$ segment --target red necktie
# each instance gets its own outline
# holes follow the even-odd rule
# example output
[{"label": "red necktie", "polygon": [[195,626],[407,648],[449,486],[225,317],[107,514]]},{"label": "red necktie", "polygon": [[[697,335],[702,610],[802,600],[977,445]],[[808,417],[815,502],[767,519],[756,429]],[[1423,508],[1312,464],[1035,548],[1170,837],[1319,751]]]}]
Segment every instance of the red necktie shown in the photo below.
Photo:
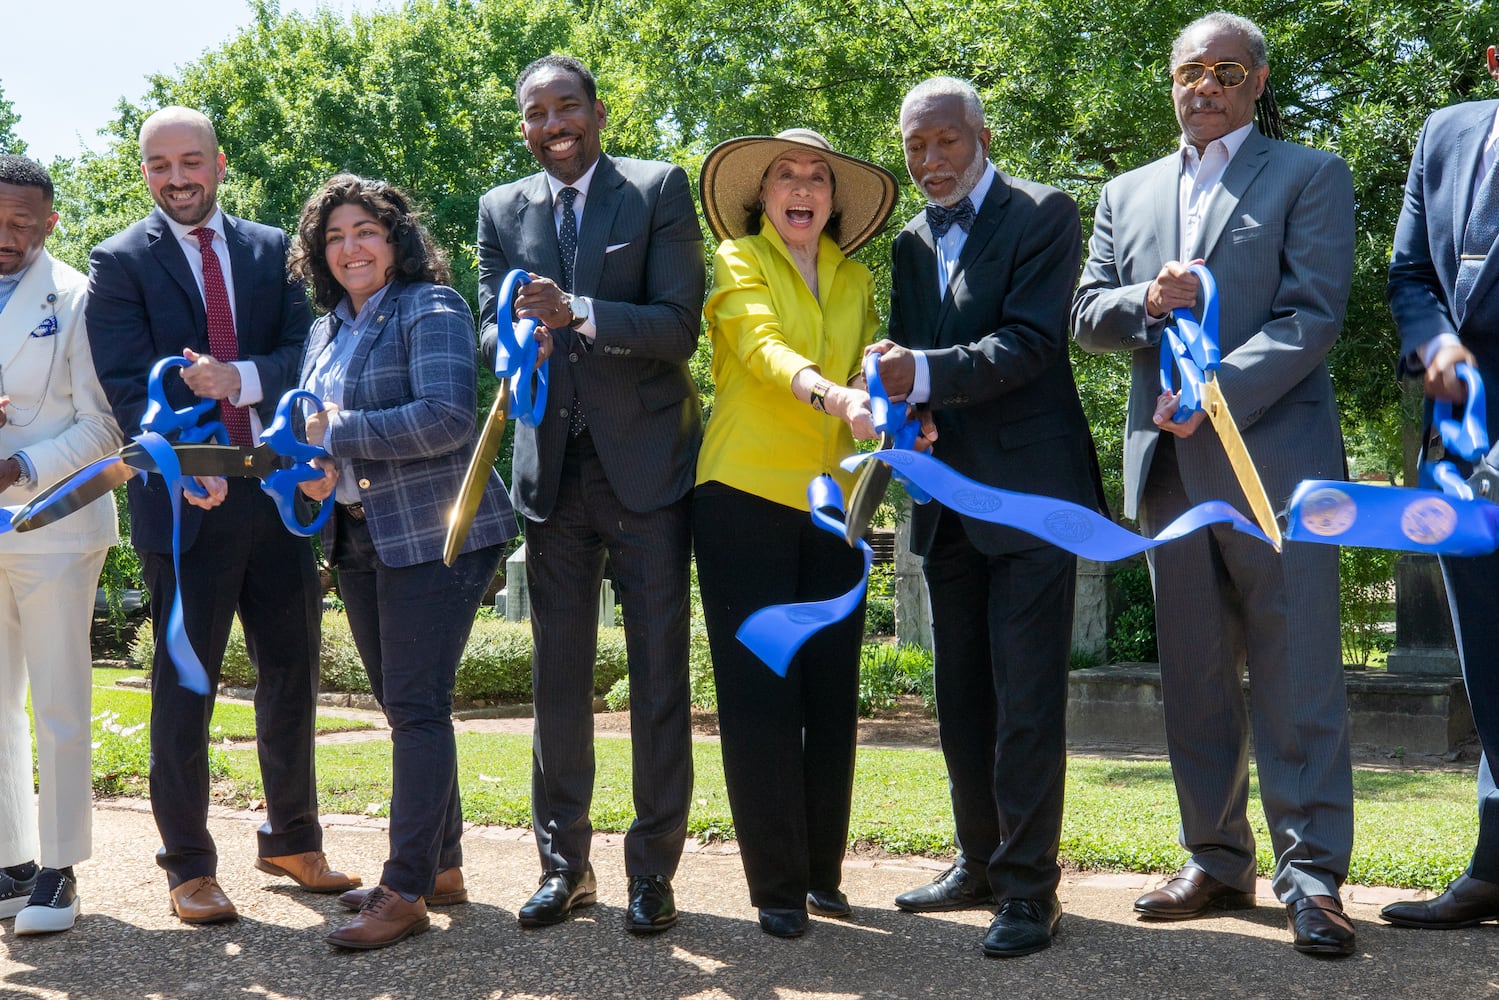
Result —
[{"label": "red necktie", "polygon": [[[227,363],[237,361],[239,356],[232,312],[219,258],[213,247],[214,230],[205,227],[192,230],[190,234],[198,239],[201,251],[204,292],[210,352],[216,360]],[[220,401],[221,419],[229,433],[231,444],[238,446],[251,446],[253,441],[248,413],[245,409],[234,406],[226,399]]]}]

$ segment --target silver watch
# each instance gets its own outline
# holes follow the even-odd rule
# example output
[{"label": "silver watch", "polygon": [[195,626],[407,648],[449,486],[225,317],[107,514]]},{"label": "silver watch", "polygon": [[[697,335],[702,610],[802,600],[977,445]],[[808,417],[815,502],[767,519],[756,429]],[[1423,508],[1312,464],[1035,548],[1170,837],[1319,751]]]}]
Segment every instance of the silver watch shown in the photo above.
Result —
[{"label": "silver watch", "polygon": [[29,485],[31,481],[31,477],[28,470],[27,463],[17,455],[11,455],[10,460],[16,463],[18,470],[14,485],[21,486]]},{"label": "silver watch", "polygon": [[571,326],[575,328],[581,325],[589,319],[591,313],[589,299],[569,294],[568,299],[568,305],[572,318]]}]

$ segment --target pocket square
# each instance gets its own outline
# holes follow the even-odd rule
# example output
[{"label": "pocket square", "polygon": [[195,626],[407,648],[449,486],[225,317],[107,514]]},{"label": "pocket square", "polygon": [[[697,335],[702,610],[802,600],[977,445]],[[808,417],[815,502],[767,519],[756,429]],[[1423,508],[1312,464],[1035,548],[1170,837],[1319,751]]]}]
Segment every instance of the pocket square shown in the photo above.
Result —
[{"label": "pocket square", "polygon": [[56,316],[49,316],[31,332],[29,336],[35,338],[43,338],[53,336],[57,334],[59,330],[59,323]]},{"label": "pocket square", "polygon": [[605,251],[605,255],[610,254],[629,246],[629,242],[606,246]]}]

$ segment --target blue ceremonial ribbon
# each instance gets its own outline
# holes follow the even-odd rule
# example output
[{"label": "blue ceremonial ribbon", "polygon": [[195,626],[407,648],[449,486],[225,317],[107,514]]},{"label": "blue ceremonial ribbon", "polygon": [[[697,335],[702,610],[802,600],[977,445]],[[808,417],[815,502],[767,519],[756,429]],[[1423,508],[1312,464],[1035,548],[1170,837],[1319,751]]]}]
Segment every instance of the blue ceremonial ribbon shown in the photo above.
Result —
[{"label": "blue ceremonial ribbon", "polygon": [[1204,298],[1203,319],[1199,322],[1190,309],[1179,307],[1173,310],[1174,324],[1164,329],[1160,344],[1160,364],[1161,384],[1163,392],[1176,392],[1174,375],[1179,374],[1181,382],[1178,406],[1172,417],[1174,423],[1185,423],[1202,408],[1202,386],[1209,372],[1219,369],[1221,358],[1218,337],[1219,307],[1215,280],[1207,267],[1199,262],[1188,269],[1199,278]]},{"label": "blue ceremonial ribbon", "polygon": [[521,321],[519,332],[511,321],[513,297],[518,288],[532,279],[523,269],[513,269],[503,278],[496,303],[496,349],[494,372],[498,379],[510,381],[512,408],[517,420],[530,427],[536,427],[543,419],[548,393],[548,369],[538,364],[539,345],[535,335],[538,324],[537,319],[529,317]]},{"label": "blue ceremonial ribbon", "polygon": [[[872,424],[883,435],[889,435],[896,449],[913,449],[920,432],[920,422],[905,405],[897,406],[891,403],[879,373],[880,354],[871,352],[865,356],[863,367],[870,404]],[[915,503],[922,504],[929,502],[931,498],[918,486],[892,467],[894,477],[900,482]],[[842,501],[840,496],[838,509],[842,510]]]},{"label": "blue ceremonial ribbon", "polygon": [[183,478],[175,452],[168,441],[158,433],[144,432],[133,439],[149,454],[168,485],[171,499],[173,527],[172,553],[174,568],[174,596],[168,622],[166,642],[169,653],[176,668],[179,685],[200,695],[207,695],[209,691],[208,677],[186,634],[182,611],[180,557],[181,490],[175,487]]},{"label": "blue ceremonial ribbon", "polygon": [[[863,556],[863,572],[857,584],[847,592],[834,598],[818,601],[767,606],[751,614],[737,630],[736,637],[775,673],[784,678],[795,655],[808,639],[827,626],[846,619],[858,606],[865,595],[873,550],[860,538],[857,542]],[[820,475],[809,483],[807,493],[811,517],[815,525],[842,540],[845,536],[844,501],[840,488],[831,477]]]},{"label": "blue ceremonial ribbon", "polygon": [[1211,524],[1227,523],[1235,530],[1270,544],[1269,540],[1257,526],[1226,501],[1206,501],[1187,510],[1152,539],[1135,534],[1093,510],[1065,500],[1004,490],[974,481],[927,454],[907,450],[889,449],[847,458],[841,465],[850,472],[865,460],[883,461],[900,471],[940,503],[958,513],[983,521],[1016,528],[1072,553],[1103,563],[1127,558],[1183,536]]},{"label": "blue ceremonial ribbon", "polygon": [[1454,556],[1483,555],[1499,548],[1499,506],[1482,499],[1464,499],[1434,490],[1308,479],[1299,484],[1288,504],[1286,538],[1294,541],[1378,548]]}]

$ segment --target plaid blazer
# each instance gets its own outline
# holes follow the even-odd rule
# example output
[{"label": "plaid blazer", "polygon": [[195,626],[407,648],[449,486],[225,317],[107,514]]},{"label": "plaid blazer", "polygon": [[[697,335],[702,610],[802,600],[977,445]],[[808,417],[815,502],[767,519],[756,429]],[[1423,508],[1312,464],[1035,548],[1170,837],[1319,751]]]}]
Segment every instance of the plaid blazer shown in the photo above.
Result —
[{"label": "plaid blazer", "polygon": [[[358,483],[371,536],[380,558],[389,566],[400,567],[441,559],[449,511],[456,498],[476,440],[476,341],[472,315],[466,302],[452,288],[431,284],[397,284],[391,286],[351,358],[344,393],[345,407],[330,418],[326,445],[333,456],[349,459]],[[464,548],[465,552],[503,542],[518,534],[517,522],[499,475],[492,472],[477,516]],[[318,356],[336,334],[332,315],[323,315],[312,326],[302,364],[301,385],[307,384]],[[323,535],[325,547],[331,545],[332,521]]]}]

